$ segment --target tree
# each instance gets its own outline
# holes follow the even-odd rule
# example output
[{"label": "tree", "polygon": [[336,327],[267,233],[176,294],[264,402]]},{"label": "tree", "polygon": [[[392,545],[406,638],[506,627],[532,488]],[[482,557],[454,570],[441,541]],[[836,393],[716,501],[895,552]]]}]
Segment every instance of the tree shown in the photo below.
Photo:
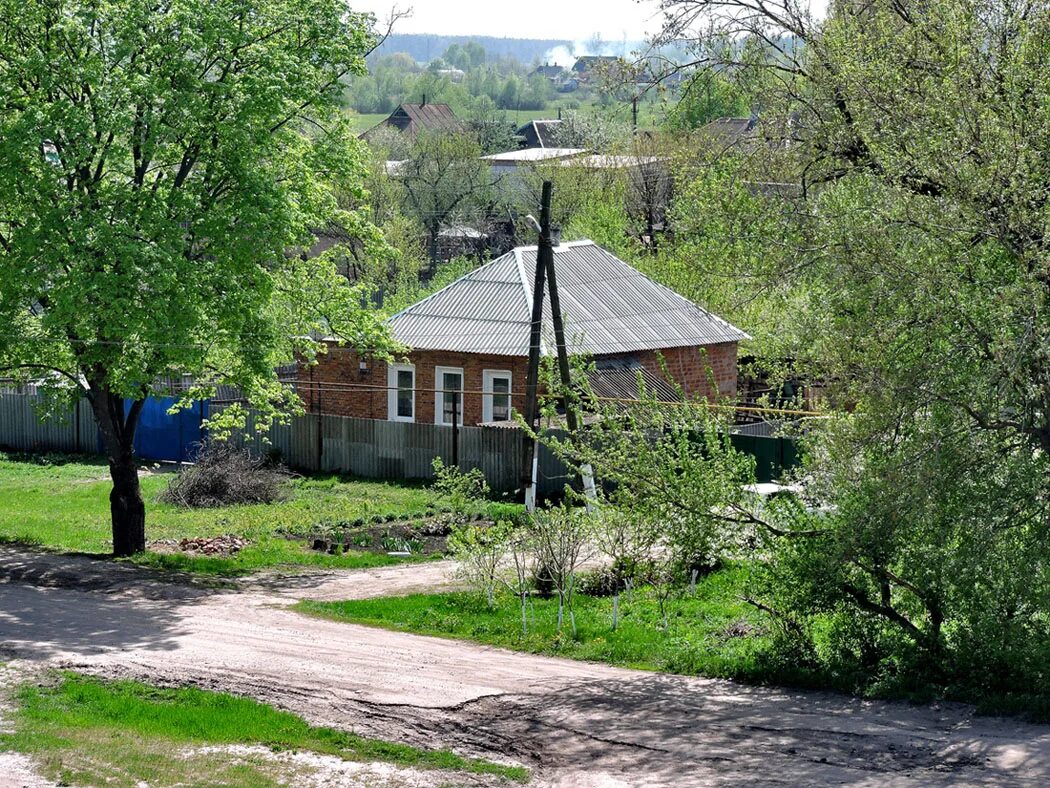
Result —
[{"label": "tree", "polygon": [[398,176],[405,192],[405,211],[426,229],[428,241],[428,253],[433,273],[439,258],[438,243],[442,227],[454,216],[464,221],[477,217],[491,185],[489,170],[485,162],[480,159],[481,153],[478,143],[472,136],[465,134],[435,133],[420,133],[414,140],[408,159],[399,165]]},{"label": "tree", "polygon": [[748,116],[752,110],[744,93],[732,82],[710,68],[701,68],[690,78],[683,88],[681,96],[668,113],[667,124],[669,129],[677,131],[695,129],[717,118]]},{"label": "tree", "polygon": [[599,153],[607,153],[625,146],[631,137],[631,128],[627,123],[594,114],[585,114],[578,111],[569,111],[564,114],[562,121],[553,131],[553,144],[557,147],[586,149]]},{"label": "tree", "polygon": [[785,143],[766,147],[766,156],[792,162],[801,194],[795,240],[769,239],[766,271],[753,279],[761,288],[804,286],[820,309],[785,312],[779,319],[796,324],[797,358],[827,378],[833,402],[850,404],[812,436],[810,470],[816,489],[828,506],[810,537],[773,540],[769,598],[809,633],[830,624],[833,647],[873,671],[879,664],[918,665],[930,674],[986,691],[991,677],[997,691],[1045,691],[1037,665],[1050,646],[1044,619],[1050,584],[1047,574],[1050,485],[1050,325],[1044,317],[1050,302],[1046,225],[1050,135],[1043,113],[1050,88],[1043,76],[1050,61],[1050,14],[1044,4],[950,0],[834,4],[828,20],[817,24],[792,2],[669,3],[679,24],[704,16],[704,27],[743,29],[768,43],[761,59],[728,54],[723,64],[773,75],[762,123]]},{"label": "tree", "polygon": [[275,0],[263,4],[230,0],[116,0],[104,4],[75,0],[36,3],[2,0],[0,10],[0,215],[0,367],[37,378],[73,397],[86,396],[98,423],[113,482],[111,505],[114,554],[128,555],[145,549],[145,511],[132,449],[143,405],[163,377],[190,374],[195,381],[182,400],[206,397],[219,383],[237,385],[265,417],[297,404],[295,392],[278,382],[274,366],[318,353],[319,345],[308,338],[321,332],[342,336],[362,346],[385,346],[385,332],[360,306],[360,294],[338,275],[328,254],[307,261],[289,251],[310,245],[310,230],[335,219],[350,232],[375,238],[360,215],[336,209],[336,193],[359,188],[360,152],[337,110],[342,77],[364,71],[363,58],[371,46],[368,17],[349,13],[337,0]]}]

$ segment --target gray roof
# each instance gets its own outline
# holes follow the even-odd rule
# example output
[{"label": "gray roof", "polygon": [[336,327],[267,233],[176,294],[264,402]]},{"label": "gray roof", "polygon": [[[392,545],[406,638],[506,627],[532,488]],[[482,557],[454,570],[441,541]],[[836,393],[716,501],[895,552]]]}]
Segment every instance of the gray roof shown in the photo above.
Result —
[{"label": "gray roof", "polygon": [[[570,351],[594,356],[676,347],[690,347],[741,341],[749,335],[649,278],[591,241],[577,241],[556,246],[554,257],[560,297]],[[387,320],[396,339],[413,348],[527,357],[537,247],[519,247],[479,268]],[[549,299],[545,299],[541,351],[548,356],[554,351]]]},{"label": "gray roof", "polygon": [[544,148],[556,148],[556,133],[562,122],[561,120],[534,120],[523,125],[516,131],[517,135],[524,138],[524,147],[531,148],[535,147]]},{"label": "gray roof", "polygon": [[683,393],[662,377],[646,369],[637,356],[629,355],[598,361],[587,374],[591,392],[598,398],[635,400],[643,395],[660,402],[678,402],[683,400]]}]

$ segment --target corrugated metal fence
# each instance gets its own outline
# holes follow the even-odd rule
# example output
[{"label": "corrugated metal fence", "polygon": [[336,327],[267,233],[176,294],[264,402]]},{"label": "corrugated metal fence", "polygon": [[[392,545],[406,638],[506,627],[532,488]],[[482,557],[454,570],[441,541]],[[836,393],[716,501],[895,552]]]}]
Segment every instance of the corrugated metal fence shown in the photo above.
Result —
[{"label": "corrugated metal fence", "polygon": [[[424,480],[433,478],[432,463],[437,456],[452,464],[452,427],[324,415],[295,416],[286,424],[276,424],[263,434],[258,431],[252,414],[240,440],[257,453],[275,452],[289,466],[301,470],[345,473],[365,478]],[[0,449],[27,451],[99,452],[100,445],[92,414],[86,402],[42,420],[38,417],[44,402],[40,395],[0,391]],[[493,490],[504,492],[519,488],[522,448],[521,430],[493,427],[460,427],[458,439],[459,466],[464,469],[481,468]],[[795,442],[789,438],[760,435],[733,434],[734,447],[757,458],[757,473],[759,481],[771,481],[800,462]],[[539,448],[539,491],[545,495],[560,492],[572,479],[565,465],[542,444]],[[184,453],[180,443],[179,456],[153,458],[178,460]]]},{"label": "corrugated metal fence", "polygon": [[[273,425],[267,432],[259,432],[251,415],[241,440],[257,453],[276,452],[289,466],[302,469],[348,473],[365,478],[425,480],[433,477],[432,461],[439,456],[449,465],[452,461],[452,427],[333,416],[304,415],[292,418],[288,424]],[[460,427],[458,438],[459,468],[480,468],[493,489],[501,493],[519,488],[522,448],[521,430],[490,427]],[[539,446],[539,488],[543,495],[560,491],[571,478],[566,466],[545,447]]]},{"label": "corrugated metal fence", "polygon": [[0,447],[11,450],[31,452],[36,451],[86,452],[93,453],[99,450],[97,429],[88,402],[82,401],[75,406],[65,408],[42,419],[46,402],[41,395],[20,393],[0,390]]},{"label": "corrugated metal fence", "polygon": [[[367,478],[425,480],[433,477],[432,462],[437,457],[452,463],[452,427],[332,416],[307,415],[294,417],[286,424],[276,424],[263,434],[258,431],[252,414],[239,439],[256,453],[276,452],[288,466],[301,470],[345,473]],[[100,452],[100,446],[96,425],[87,402],[41,419],[42,395],[0,391],[0,449],[24,451]],[[464,469],[480,468],[495,491],[514,491],[520,484],[522,433],[516,429],[485,427],[460,427],[458,439],[459,466]],[[539,456],[539,486],[542,494],[558,493],[570,479],[566,467],[541,445]],[[151,458],[178,460],[184,453],[181,443],[177,456]]]}]

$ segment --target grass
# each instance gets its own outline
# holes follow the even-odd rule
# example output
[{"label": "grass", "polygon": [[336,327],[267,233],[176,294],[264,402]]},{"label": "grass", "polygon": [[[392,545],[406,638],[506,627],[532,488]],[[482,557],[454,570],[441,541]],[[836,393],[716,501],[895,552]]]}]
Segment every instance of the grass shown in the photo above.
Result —
[{"label": "grass", "polygon": [[370,129],[389,117],[389,113],[360,113],[348,111],[347,116],[351,129],[355,133],[360,134]]},{"label": "grass", "polygon": [[495,775],[509,781],[527,781],[528,769],[463,757],[446,750],[425,750],[401,744],[364,738],[336,729],[312,726],[297,716],[248,699],[193,688],[163,689],[132,681],[107,682],[66,672],[52,685],[25,684],[16,693],[15,732],[0,735],[0,749],[19,751],[36,758],[46,776],[63,784],[134,786],[138,784],[252,786],[288,784],[288,776],[290,766],[265,757],[231,758],[230,753],[200,748],[233,745],[262,745],[274,751],[304,751],[356,761],[383,761],[407,767]]},{"label": "grass", "polygon": [[[597,114],[613,117],[623,122],[631,122],[631,113],[629,103],[615,102],[611,107],[601,107],[594,99],[581,102],[568,95],[551,100],[546,108],[538,110],[505,110],[506,119],[517,127],[534,120],[557,118],[559,107],[564,112],[575,111],[586,115]],[[665,109],[660,102],[639,101],[639,126],[643,128],[655,128],[664,120]],[[347,115],[352,131],[359,134],[375,126],[388,117],[390,113],[359,113],[347,110]],[[572,109],[573,104],[579,105]]]},{"label": "grass", "polygon": [[745,565],[734,565],[699,579],[693,592],[685,590],[668,604],[667,630],[652,589],[638,589],[630,600],[621,594],[619,627],[611,629],[613,598],[578,595],[574,604],[577,633],[572,635],[567,615],[561,634],[557,630],[557,600],[534,599],[527,616],[530,632],[523,634],[519,599],[508,594],[497,596],[495,608],[489,609],[484,599],[472,593],[460,592],[333,602],[301,601],[295,608],[311,615],[408,632],[456,638],[527,652],[587,660],[640,669],[695,675],[755,680],[769,680],[773,669],[766,658],[770,642],[761,614],[738,598],[747,586],[748,571]]},{"label": "grass", "polygon": [[[147,506],[147,538],[155,540],[235,534],[250,539],[253,543],[230,558],[192,557],[180,554],[148,553],[134,560],[150,566],[226,576],[240,575],[265,567],[288,565],[349,568],[378,566],[402,560],[382,554],[351,551],[339,556],[311,551],[305,543],[290,541],[276,534],[282,529],[305,533],[316,524],[324,521],[398,517],[420,517],[436,505],[436,495],[425,487],[354,479],[333,475],[315,475],[292,480],[289,499],[273,504],[244,505],[210,509],[184,509],[157,501],[171,477],[166,473],[156,473],[142,477],[142,490]],[[55,550],[107,555],[111,549],[108,468],[103,460],[89,457],[0,456],[0,540],[32,544]]]}]

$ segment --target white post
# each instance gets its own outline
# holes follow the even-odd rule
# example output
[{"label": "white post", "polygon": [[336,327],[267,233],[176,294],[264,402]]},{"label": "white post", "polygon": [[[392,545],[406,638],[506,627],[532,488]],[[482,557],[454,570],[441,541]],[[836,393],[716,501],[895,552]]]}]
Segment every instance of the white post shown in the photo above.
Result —
[{"label": "white post", "polygon": [[532,461],[531,480],[525,489],[525,504],[527,512],[531,514],[535,511],[536,505],[536,491],[538,475],[538,446],[534,448]]},{"label": "white post", "polygon": [[586,499],[586,509],[588,513],[592,513],[594,508],[593,503],[597,498],[595,481],[592,467],[588,462],[581,467],[581,472],[582,482]]}]

